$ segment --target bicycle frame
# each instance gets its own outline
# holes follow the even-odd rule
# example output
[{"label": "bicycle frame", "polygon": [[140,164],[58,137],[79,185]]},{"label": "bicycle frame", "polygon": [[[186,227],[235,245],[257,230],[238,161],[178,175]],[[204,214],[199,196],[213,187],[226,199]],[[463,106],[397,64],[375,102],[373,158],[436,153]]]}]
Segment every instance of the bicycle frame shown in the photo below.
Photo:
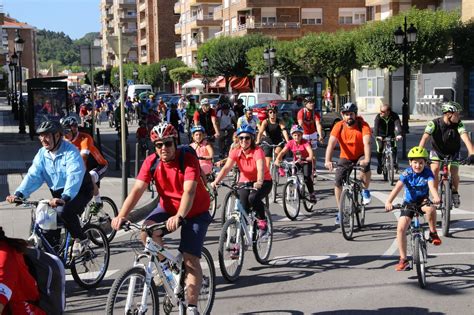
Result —
[{"label": "bicycle frame", "polygon": [[[253,210],[249,215],[245,210],[239,200],[238,198],[235,203],[234,210],[230,216],[236,219],[239,223],[241,227],[238,231],[237,237],[240,237],[241,230],[245,231],[244,232],[244,238],[245,246],[248,246],[253,238],[254,229],[253,224],[255,219]],[[230,244],[225,244],[228,246]],[[229,241],[231,240],[226,240]]]},{"label": "bicycle frame", "polygon": [[298,172],[298,169],[296,165],[295,161],[291,161],[293,162],[286,162],[289,170],[291,170],[291,177],[290,175],[287,179],[287,182],[292,181],[296,185],[298,193],[299,193],[300,197],[304,197],[301,192],[301,188],[304,182],[301,177],[301,172]]},{"label": "bicycle frame", "polygon": [[38,224],[35,221],[33,228],[32,234],[28,237],[28,242],[33,241],[35,244],[44,246],[45,251],[56,256],[60,258],[66,268],[69,266],[68,255],[68,249],[70,245],[71,241],[71,237],[69,231],[66,230],[66,238],[64,250],[63,254],[61,256],[61,252],[57,252],[49,242],[41,231]]}]

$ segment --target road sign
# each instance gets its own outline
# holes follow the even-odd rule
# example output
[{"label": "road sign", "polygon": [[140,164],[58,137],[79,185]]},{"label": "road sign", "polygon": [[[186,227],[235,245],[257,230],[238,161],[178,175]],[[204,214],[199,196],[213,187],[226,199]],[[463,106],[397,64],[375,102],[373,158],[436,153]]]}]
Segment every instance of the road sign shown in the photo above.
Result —
[{"label": "road sign", "polygon": [[134,80],[128,79],[127,81],[127,85],[130,86],[130,85],[134,85]]}]

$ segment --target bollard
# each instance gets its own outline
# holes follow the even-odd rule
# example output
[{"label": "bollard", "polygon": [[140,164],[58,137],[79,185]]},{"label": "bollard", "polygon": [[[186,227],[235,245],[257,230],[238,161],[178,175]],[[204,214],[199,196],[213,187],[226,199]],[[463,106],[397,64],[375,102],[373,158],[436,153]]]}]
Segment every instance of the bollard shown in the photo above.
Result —
[{"label": "bollard", "polygon": [[120,154],[120,142],[121,141],[117,140],[115,142],[115,158],[116,162],[115,167],[116,170],[120,170],[120,163],[121,159]]},{"label": "bollard", "polygon": [[137,142],[135,146],[135,177],[137,177],[138,173],[139,154],[139,143]]}]

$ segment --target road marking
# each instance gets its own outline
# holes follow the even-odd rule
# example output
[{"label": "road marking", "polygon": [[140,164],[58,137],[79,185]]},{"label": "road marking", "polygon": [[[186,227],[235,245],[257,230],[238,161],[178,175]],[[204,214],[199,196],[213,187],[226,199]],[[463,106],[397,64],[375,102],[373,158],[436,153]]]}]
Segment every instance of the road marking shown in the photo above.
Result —
[{"label": "road marking", "polygon": [[455,252],[453,253],[429,253],[429,256],[447,256],[464,255],[474,255],[474,252]]},{"label": "road marking", "polygon": [[269,265],[281,266],[284,265],[292,265],[307,264],[312,262],[338,259],[347,257],[350,253],[333,253],[335,254],[330,254],[319,256],[279,256],[275,257],[268,262]]},{"label": "road marking", "polygon": [[[91,280],[89,279],[94,279],[98,276],[96,275],[100,272],[90,272],[89,274],[88,272],[86,277],[80,276],[80,278],[86,280],[86,279]],[[121,270],[119,269],[115,269],[113,270],[108,270],[106,273],[104,278],[107,278],[116,273]],[[72,281],[74,280],[71,274],[65,276],[66,281]]]}]

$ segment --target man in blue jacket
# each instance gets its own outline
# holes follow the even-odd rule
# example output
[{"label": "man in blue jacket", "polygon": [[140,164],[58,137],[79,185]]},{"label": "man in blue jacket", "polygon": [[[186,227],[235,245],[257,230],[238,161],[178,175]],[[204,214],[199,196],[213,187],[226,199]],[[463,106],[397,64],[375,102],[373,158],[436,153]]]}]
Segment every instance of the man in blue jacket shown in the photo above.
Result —
[{"label": "man in blue jacket", "polygon": [[[88,241],[82,230],[78,216],[82,214],[87,203],[91,200],[93,193],[93,186],[91,178],[85,167],[83,160],[78,150],[73,144],[63,140],[62,133],[62,129],[59,123],[54,121],[45,121],[40,124],[37,130],[42,145],[35,157],[32,164],[22,182],[13,195],[8,196],[6,200],[13,203],[16,197],[27,198],[44,183],[49,187],[53,197],[49,202],[51,207],[63,206],[63,210],[58,213],[59,218],[63,221],[65,226],[75,240],[73,247],[73,256],[79,256],[83,253]],[[50,231],[45,233],[48,239],[52,241],[59,240],[60,234],[60,230]]]}]

